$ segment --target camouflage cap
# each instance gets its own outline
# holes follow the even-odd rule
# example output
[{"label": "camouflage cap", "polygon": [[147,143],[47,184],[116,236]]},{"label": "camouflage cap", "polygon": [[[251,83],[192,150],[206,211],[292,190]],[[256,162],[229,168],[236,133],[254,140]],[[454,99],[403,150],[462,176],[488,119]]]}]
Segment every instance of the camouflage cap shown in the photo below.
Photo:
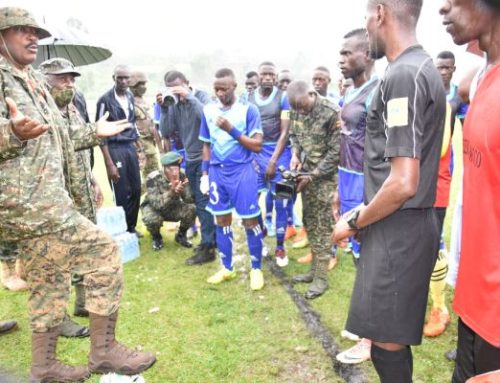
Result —
[{"label": "camouflage cap", "polygon": [[76,71],[74,66],[69,60],[62,58],[53,58],[43,62],[39,65],[39,69],[42,74],[46,75],[50,74],[55,75],[62,74],[66,74],[70,73],[77,77],[81,75],[78,71]]},{"label": "camouflage cap", "polygon": [[145,73],[141,71],[132,71],[130,75],[129,82],[129,86],[132,87],[136,85],[137,83],[142,82],[146,82],[148,81],[146,73]]},{"label": "camouflage cap", "polygon": [[51,36],[51,33],[45,29],[40,27],[32,14],[28,11],[24,9],[17,7],[2,7],[0,10],[0,31],[5,30],[12,27],[19,26],[25,26],[32,27],[36,29],[38,33],[38,37],[41,39],[46,38]]},{"label": "camouflage cap", "polygon": [[183,159],[182,155],[176,152],[171,151],[166,153],[161,156],[161,163],[163,166],[180,165]]}]

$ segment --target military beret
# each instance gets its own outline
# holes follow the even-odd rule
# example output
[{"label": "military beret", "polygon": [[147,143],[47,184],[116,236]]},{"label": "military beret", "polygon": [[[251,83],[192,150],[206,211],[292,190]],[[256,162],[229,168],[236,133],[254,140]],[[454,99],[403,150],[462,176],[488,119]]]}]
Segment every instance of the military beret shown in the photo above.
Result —
[{"label": "military beret", "polygon": [[39,25],[32,14],[28,11],[24,9],[17,7],[2,7],[0,10],[0,30],[5,30],[12,27],[19,26],[24,26],[31,27],[36,29],[38,33],[38,37],[41,39],[46,38],[51,36],[51,33]]},{"label": "military beret", "polygon": [[69,73],[75,76],[80,76],[81,74],[77,71],[76,71],[74,66],[69,60],[62,58],[53,58],[43,62],[39,65],[39,69],[42,74],[46,75],[50,74],[54,75],[63,74],[67,74]]},{"label": "military beret", "polygon": [[164,166],[176,165],[180,165],[183,159],[183,158],[180,154],[176,152],[171,151],[166,153],[161,156],[161,164]]}]

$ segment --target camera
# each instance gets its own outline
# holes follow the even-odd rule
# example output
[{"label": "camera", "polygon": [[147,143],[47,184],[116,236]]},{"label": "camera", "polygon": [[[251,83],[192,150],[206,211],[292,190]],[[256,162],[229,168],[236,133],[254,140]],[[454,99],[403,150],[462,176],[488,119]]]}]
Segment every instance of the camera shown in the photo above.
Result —
[{"label": "camera", "polygon": [[300,172],[293,170],[288,170],[282,165],[278,167],[278,169],[282,176],[282,180],[276,184],[275,197],[277,199],[291,199],[295,196],[296,192],[297,181],[299,176],[310,176],[312,173],[304,172]]},{"label": "camera", "polygon": [[176,105],[179,100],[178,96],[176,94],[172,93],[171,89],[167,87],[165,87],[161,89],[162,101],[163,99],[164,104],[171,105]]}]

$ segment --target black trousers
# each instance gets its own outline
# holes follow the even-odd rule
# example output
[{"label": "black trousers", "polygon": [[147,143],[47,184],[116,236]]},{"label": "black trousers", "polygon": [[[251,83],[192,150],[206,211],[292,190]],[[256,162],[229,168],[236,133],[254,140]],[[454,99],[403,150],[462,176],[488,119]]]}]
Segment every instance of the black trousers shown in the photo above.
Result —
[{"label": "black trousers", "polygon": [[452,379],[452,383],[464,383],[471,377],[484,373],[500,369],[500,349],[492,345],[486,341],[477,334],[459,318],[458,327],[458,338],[456,363]]},{"label": "black trousers", "polygon": [[136,151],[133,142],[127,142],[118,144],[114,143],[108,145],[108,149],[113,162],[118,169],[120,176],[119,180],[114,186],[116,202],[116,206],[122,206],[125,212],[127,224],[127,230],[132,233],[136,227],[140,203],[141,191],[141,183],[139,163]]}]

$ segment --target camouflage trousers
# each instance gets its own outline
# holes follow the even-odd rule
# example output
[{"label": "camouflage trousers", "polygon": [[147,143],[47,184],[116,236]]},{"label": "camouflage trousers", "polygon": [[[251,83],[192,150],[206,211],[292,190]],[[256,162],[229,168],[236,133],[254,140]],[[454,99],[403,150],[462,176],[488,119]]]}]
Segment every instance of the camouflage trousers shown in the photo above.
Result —
[{"label": "camouflage trousers", "polygon": [[195,223],[196,215],[196,206],[193,204],[187,204],[181,201],[173,208],[165,209],[165,211],[160,212],[152,208],[149,204],[145,204],[141,207],[143,223],[151,234],[159,234],[160,229],[165,221],[172,222],[180,222],[180,230],[187,230]]},{"label": "camouflage trousers", "polygon": [[86,310],[106,317],[118,309],[122,294],[123,286],[123,271],[118,247],[112,238],[100,230],[91,222],[79,214],[75,220],[75,225],[69,229],[23,241],[21,247],[21,258],[24,263],[30,292],[28,303],[32,332],[44,332],[62,322],[69,299],[71,274],[75,273],[83,277],[86,294]]},{"label": "camouflage trousers", "polygon": [[303,216],[303,223],[306,228],[312,254],[320,260],[325,260],[331,258],[331,234],[333,229],[334,221],[331,206],[334,193],[336,189],[336,184],[334,181],[322,180],[316,180],[307,186],[302,192]]},{"label": "camouflage trousers", "polygon": [[158,149],[154,140],[154,138],[145,138],[141,137],[140,142],[144,150],[143,152],[138,150],[138,154],[141,172],[142,174],[142,181],[141,188],[143,194],[146,190],[145,181],[150,173],[156,170],[163,172],[159,165]]}]

